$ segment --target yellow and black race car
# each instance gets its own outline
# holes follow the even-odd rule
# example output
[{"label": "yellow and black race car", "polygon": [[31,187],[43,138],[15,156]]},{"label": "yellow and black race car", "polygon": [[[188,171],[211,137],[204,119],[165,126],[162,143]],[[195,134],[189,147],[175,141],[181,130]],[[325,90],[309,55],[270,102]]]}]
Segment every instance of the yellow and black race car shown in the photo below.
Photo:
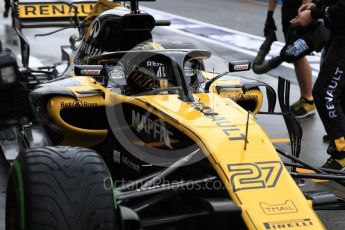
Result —
[{"label": "yellow and black race car", "polygon": [[[38,230],[43,229],[121,229],[125,230],[160,229],[325,229],[313,208],[324,205],[337,208],[345,208],[342,199],[328,193],[302,193],[292,176],[335,180],[341,183],[345,178],[342,172],[326,171],[303,162],[298,157],[302,132],[299,124],[289,112],[289,83],[283,79],[279,80],[278,96],[282,112],[274,113],[276,94],[270,86],[256,80],[232,76],[231,72],[250,70],[250,62],[233,62],[229,64],[229,71],[219,74],[204,71],[203,62],[212,55],[209,51],[182,46],[152,42],[151,30],[157,23],[151,15],[140,12],[137,1],[131,1],[131,10],[120,6],[92,16],[92,23],[84,25],[83,39],[70,66],[71,70],[64,76],[42,83],[37,78],[37,72],[26,69],[19,71],[15,59],[9,50],[2,50],[0,57],[0,94],[7,100],[2,100],[0,118],[1,150],[7,158],[16,157],[12,160],[7,192],[6,219],[6,229]],[[32,26],[43,18],[49,25],[49,15],[76,19],[70,9],[86,9],[88,2],[50,4],[44,2],[14,1],[15,18],[21,26]],[[267,113],[282,115],[286,121],[292,145],[292,155],[273,145],[266,133],[255,121],[255,114],[259,113],[264,98],[260,86],[265,86],[269,104]],[[22,40],[23,54],[23,65],[27,64],[25,57],[28,53],[26,39],[17,27]],[[315,174],[301,174],[296,172],[296,167],[313,169]],[[285,164],[279,157],[279,153],[293,161]],[[39,84],[32,87],[34,77]],[[61,12],[69,8],[67,16]]]}]

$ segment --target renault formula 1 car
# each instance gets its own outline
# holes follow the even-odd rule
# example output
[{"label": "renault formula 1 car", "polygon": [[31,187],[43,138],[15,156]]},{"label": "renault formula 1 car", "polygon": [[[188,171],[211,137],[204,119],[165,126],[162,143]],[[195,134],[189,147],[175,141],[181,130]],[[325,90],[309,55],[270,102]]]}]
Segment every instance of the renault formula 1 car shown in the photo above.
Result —
[{"label": "renault formula 1 car", "polygon": [[[275,113],[276,95],[271,87],[259,81],[233,76],[232,72],[250,70],[250,62],[230,62],[228,72],[217,74],[205,71],[203,62],[211,56],[210,51],[152,41],[152,30],[157,23],[151,15],[140,12],[136,1],[131,1],[131,10],[118,5],[92,17],[92,23],[82,26],[83,39],[66,75],[58,77],[50,70],[18,69],[14,55],[8,50],[2,50],[0,57],[0,92],[2,96],[0,119],[1,151],[11,164],[7,193],[6,218],[6,229],[38,230],[43,229],[122,229],[126,230],[157,229],[325,229],[313,208],[319,207],[344,208],[343,199],[328,193],[302,193],[292,176],[334,180],[341,184],[345,178],[343,172],[321,169],[301,161],[298,157],[302,132],[298,122],[289,111],[289,81],[279,78],[278,97],[282,112]],[[22,43],[23,65],[27,67],[28,44],[20,29],[25,27],[50,26],[59,20],[80,25],[80,10],[72,14],[70,9],[85,9],[90,2],[62,3],[19,1],[14,3],[14,18]],[[265,132],[254,120],[257,113],[282,115],[286,121],[292,145],[291,155],[273,145]],[[267,112],[260,112],[263,99],[261,86],[265,87],[269,106]],[[314,174],[297,174],[296,167],[314,169]],[[279,153],[292,161],[283,163]],[[100,1],[93,10],[106,1]]]}]

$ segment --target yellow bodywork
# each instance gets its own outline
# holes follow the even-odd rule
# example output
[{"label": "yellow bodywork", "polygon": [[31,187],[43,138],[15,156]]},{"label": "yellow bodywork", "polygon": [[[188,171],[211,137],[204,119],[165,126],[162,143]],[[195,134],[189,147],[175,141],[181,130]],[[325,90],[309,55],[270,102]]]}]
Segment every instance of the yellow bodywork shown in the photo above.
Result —
[{"label": "yellow bodywork", "polygon": [[[73,98],[66,96],[55,96],[51,98],[48,102],[47,107],[47,111],[50,118],[62,129],[64,136],[62,143],[59,144],[64,145],[88,147],[94,146],[102,142],[105,138],[109,130],[104,129],[96,130],[80,128],[72,125],[63,120],[61,116],[61,111],[65,108],[72,108],[77,106],[81,108],[90,106],[96,106],[100,107],[105,106],[105,101],[103,97],[98,95],[89,95],[86,97],[78,93],[92,89],[105,90],[105,88],[98,84],[97,84],[95,80],[91,78],[79,77],[74,77],[80,82],[80,86],[72,86],[66,87],[73,92],[78,99]],[[92,117],[90,117],[90,122],[92,122]]]},{"label": "yellow bodywork", "polygon": [[[248,107],[246,109],[250,111],[254,114],[257,114],[260,110],[262,106],[263,102],[263,94],[259,88],[257,88],[251,89],[245,92],[240,88],[226,88],[226,87],[221,90],[216,90],[217,86],[224,86],[239,85],[241,84],[241,80],[237,79],[225,80],[219,79],[219,80],[212,84],[211,87],[210,92],[219,94],[220,96],[224,98],[228,98],[237,103],[237,104],[244,105],[244,107]],[[202,75],[208,80],[214,77],[214,74],[209,72],[203,71],[202,70]]]},{"label": "yellow bodywork", "polygon": [[[91,147],[101,143],[107,136],[109,129],[90,129],[74,126],[62,118],[61,114],[64,109],[75,108],[81,109],[89,107],[106,107],[124,103],[133,105],[149,111],[185,134],[197,144],[206,156],[221,179],[233,201],[242,209],[242,217],[248,229],[309,229],[316,230],[324,227],[311,206],[311,202],[306,199],[285,168],[267,135],[250,114],[233,101],[255,100],[256,105],[252,112],[257,113],[261,107],[263,95],[259,89],[244,92],[240,89],[227,89],[217,92],[216,85],[236,84],[240,82],[218,81],[212,85],[209,93],[193,94],[195,102],[191,103],[180,100],[178,95],[163,95],[132,97],[128,97],[112,92],[98,84],[94,79],[86,77],[74,77],[81,84],[77,86],[66,86],[74,95],[74,97],[57,95],[50,97],[47,103],[47,110],[49,117],[62,131],[64,136],[61,145]],[[18,16],[23,19],[73,17],[74,13],[72,8],[65,4],[56,3],[52,4],[33,3],[18,4]],[[78,3],[79,16],[86,16],[90,14],[90,21],[101,12],[106,9],[119,6],[115,4],[101,4],[106,1],[100,1],[94,9],[94,2],[84,2]],[[89,114],[85,114],[92,124],[95,118]],[[79,92],[96,90],[94,94],[84,94]],[[207,113],[203,110],[210,110],[212,113]]]},{"label": "yellow bodywork", "polygon": [[[215,93],[207,93],[193,94],[196,102],[190,103],[181,101],[177,95],[157,95],[151,96],[129,97],[112,92],[98,84],[92,78],[82,77],[75,77],[80,82],[80,86],[67,87],[74,93],[78,101],[101,106],[112,106],[123,103],[129,104],[149,111],[184,133],[194,141],[202,150],[226,187],[230,197],[242,210],[242,218],[249,229],[323,229],[324,227],[311,206],[311,202],[306,199],[285,168],[267,135],[250,114],[247,122],[248,113],[232,100]],[[52,120],[62,128],[66,136],[62,144],[88,146],[100,143],[107,135],[108,130],[88,130],[74,127],[62,120],[59,115],[62,109],[61,103],[73,104],[76,98],[61,96],[55,96],[48,101],[48,112]],[[82,91],[91,89],[102,90],[104,95],[85,96],[76,93]],[[207,115],[202,108],[212,109],[213,113]]]},{"label": "yellow bodywork", "polygon": [[[249,229],[279,229],[278,226],[284,226],[293,229],[325,229],[306,199],[285,168],[266,134],[251,116],[249,121],[246,150],[244,147],[247,118],[247,112],[230,100],[225,100],[217,95],[200,94],[195,96],[204,104],[212,108],[217,115],[208,117],[192,108],[186,103],[182,102],[175,96],[164,96],[160,97],[154,96],[142,98],[140,100],[164,112],[175,119],[171,121],[178,127],[197,143],[206,155],[225,185],[231,197],[242,209],[242,216]],[[162,119],[169,121],[169,116]]]}]

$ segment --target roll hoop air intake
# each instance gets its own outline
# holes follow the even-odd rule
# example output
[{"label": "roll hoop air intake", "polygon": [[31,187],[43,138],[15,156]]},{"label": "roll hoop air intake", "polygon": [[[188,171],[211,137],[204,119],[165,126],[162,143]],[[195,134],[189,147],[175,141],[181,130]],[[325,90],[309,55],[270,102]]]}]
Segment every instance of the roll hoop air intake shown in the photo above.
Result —
[{"label": "roll hoop air intake", "polygon": [[[265,61],[265,59],[270,50],[272,43],[277,40],[277,38],[274,30],[270,31],[266,36],[265,40],[261,46],[256,57],[253,62],[252,67],[253,71],[257,74],[263,74],[279,66],[283,62],[287,62],[289,63],[294,62],[305,56],[310,54],[315,51],[319,52],[323,47],[327,41],[329,37],[329,31],[324,26],[322,22],[317,21],[306,28],[304,33],[302,35],[296,36],[282,48],[279,56],[274,57],[269,60]],[[296,27],[291,27],[292,31],[296,29]]]}]

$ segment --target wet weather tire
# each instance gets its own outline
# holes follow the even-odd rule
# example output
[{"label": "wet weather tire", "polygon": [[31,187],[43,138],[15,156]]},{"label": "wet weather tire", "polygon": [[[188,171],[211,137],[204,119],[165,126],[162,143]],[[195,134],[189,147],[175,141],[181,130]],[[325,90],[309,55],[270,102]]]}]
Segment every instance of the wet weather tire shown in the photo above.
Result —
[{"label": "wet weather tire", "polygon": [[10,171],[7,191],[6,218],[6,230],[15,230],[19,229],[32,230],[117,230],[116,206],[112,186],[111,178],[107,168],[102,158],[95,152],[89,149],[72,147],[47,147],[45,148],[36,148],[27,150],[19,154]]}]

